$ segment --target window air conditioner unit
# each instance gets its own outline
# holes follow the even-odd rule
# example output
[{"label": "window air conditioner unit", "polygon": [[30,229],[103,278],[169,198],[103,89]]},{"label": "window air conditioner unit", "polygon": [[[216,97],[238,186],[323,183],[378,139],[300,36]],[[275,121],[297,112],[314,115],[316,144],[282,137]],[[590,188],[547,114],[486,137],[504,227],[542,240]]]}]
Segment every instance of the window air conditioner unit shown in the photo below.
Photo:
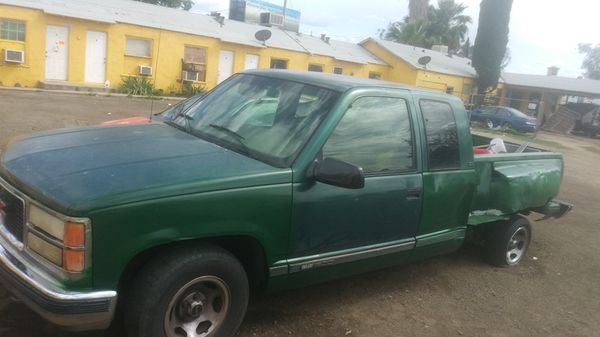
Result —
[{"label": "window air conditioner unit", "polygon": [[24,63],[24,51],[18,50],[13,50],[5,49],[4,57],[4,61],[6,62],[15,63]]},{"label": "window air conditioner unit", "polygon": [[264,12],[260,14],[261,23],[262,25],[273,26],[283,26],[284,24],[284,16],[280,14],[277,14],[269,12]]},{"label": "window air conditioner unit", "polygon": [[139,65],[139,74],[142,75],[147,76],[151,76],[152,74],[152,67],[150,66],[143,65]]},{"label": "window air conditioner unit", "polygon": [[199,80],[199,74],[198,72],[186,71],[182,71],[182,81],[188,82],[197,81]]}]

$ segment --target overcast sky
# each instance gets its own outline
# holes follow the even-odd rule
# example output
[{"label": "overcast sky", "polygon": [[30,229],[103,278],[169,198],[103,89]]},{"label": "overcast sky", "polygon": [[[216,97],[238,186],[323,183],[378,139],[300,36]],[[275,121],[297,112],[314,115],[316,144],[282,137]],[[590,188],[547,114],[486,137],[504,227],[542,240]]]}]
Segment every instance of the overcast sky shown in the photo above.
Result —
[{"label": "overcast sky", "polygon": [[[577,51],[577,43],[600,43],[600,26],[597,21],[600,11],[600,0],[514,0],[510,26],[510,40],[509,45],[512,55],[512,60],[506,71],[533,74],[546,74],[546,67],[557,66],[561,68],[559,76],[577,77],[582,74],[581,65],[583,57]],[[376,36],[378,28],[386,28],[388,23],[402,19],[408,12],[408,0],[288,0],[288,7],[302,11],[301,32],[315,34],[328,33],[332,38],[357,42],[369,36]],[[218,10],[227,16],[229,0],[194,0],[196,3],[194,11],[204,12]],[[456,0],[468,6],[467,13],[474,19],[469,34],[474,43],[477,27],[480,0]],[[268,0],[270,2],[283,4],[283,0]]]}]

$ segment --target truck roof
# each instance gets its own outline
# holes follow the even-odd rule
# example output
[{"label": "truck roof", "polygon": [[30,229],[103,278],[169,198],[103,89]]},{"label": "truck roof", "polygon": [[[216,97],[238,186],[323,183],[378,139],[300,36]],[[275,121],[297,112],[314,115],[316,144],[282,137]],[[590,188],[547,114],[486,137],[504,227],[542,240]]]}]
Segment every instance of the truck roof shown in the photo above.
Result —
[{"label": "truck roof", "polygon": [[247,70],[242,73],[269,77],[304,83],[329,89],[342,92],[355,88],[362,88],[366,87],[373,88],[386,88],[406,90],[415,93],[419,92],[438,95],[446,98],[457,99],[457,97],[437,91],[409,86],[388,81],[362,78],[357,77],[325,73],[304,71],[295,71],[275,69],[262,69],[258,70]]}]

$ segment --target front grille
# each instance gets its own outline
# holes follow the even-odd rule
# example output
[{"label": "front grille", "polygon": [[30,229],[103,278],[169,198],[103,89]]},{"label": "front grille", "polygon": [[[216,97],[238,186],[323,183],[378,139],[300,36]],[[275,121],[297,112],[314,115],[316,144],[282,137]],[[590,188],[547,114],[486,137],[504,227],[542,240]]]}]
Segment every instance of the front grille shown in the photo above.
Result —
[{"label": "front grille", "polygon": [[3,217],[2,221],[5,227],[17,240],[21,241],[23,240],[24,218],[24,205],[23,201],[11,193],[2,186],[0,184],[0,207],[4,206],[0,211],[0,217]]}]

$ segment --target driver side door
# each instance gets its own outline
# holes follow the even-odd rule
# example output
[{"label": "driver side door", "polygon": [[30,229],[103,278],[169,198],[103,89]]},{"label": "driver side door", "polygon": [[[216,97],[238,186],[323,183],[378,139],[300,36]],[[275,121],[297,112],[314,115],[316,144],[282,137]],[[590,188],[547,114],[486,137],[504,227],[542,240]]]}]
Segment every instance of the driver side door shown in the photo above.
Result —
[{"label": "driver side door", "polygon": [[317,160],[330,158],[362,168],[365,178],[364,187],[359,189],[338,187],[312,180],[295,183],[293,189],[293,205],[289,260],[289,273],[367,259],[372,257],[408,251],[413,248],[421,211],[422,176],[417,167],[416,145],[408,95],[405,97],[360,97],[351,104],[317,155]]}]

